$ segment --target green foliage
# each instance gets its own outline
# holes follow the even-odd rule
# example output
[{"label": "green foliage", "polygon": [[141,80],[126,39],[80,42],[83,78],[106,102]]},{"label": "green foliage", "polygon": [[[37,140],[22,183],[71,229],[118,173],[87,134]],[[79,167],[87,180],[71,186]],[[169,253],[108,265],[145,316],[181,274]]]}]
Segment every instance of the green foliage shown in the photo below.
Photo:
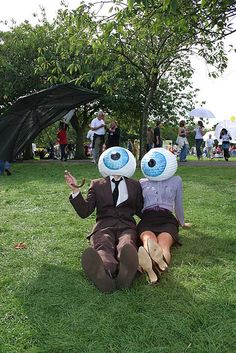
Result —
[{"label": "green foliage", "polygon": [[38,25],[33,27],[25,23],[1,34],[0,53],[0,105],[3,110],[21,95],[58,83],[63,83],[73,80],[76,84],[97,90],[103,95],[100,101],[81,109],[78,113],[79,119],[73,123],[78,144],[81,131],[87,127],[93,113],[99,108],[105,108],[109,114],[119,120],[121,127],[129,133],[142,134],[142,152],[145,145],[146,128],[149,121],[158,117],[164,122],[174,122],[181,117],[185,117],[195,104],[196,91],[191,86],[192,69],[189,58],[193,52],[201,55],[212,67],[211,76],[215,77],[227,67],[227,60],[224,51],[222,38],[230,32],[231,24],[228,14],[234,10],[234,6],[223,0],[218,4],[214,1],[201,3],[184,0],[166,0],[162,1],[148,0],[130,1],[126,7],[121,1],[117,0],[109,16],[102,19],[97,18],[92,4],[87,5],[83,3],[74,10],[69,10],[67,5],[63,3],[53,22],[49,24],[43,12]]}]

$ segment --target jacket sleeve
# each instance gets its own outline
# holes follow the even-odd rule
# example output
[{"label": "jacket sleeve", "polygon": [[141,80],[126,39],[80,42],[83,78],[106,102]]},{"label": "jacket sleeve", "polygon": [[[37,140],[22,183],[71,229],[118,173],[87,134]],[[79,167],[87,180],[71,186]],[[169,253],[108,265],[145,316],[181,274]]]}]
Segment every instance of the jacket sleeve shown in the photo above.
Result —
[{"label": "jacket sleeve", "polygon": [[177,191],[175,201],[175,211],[176,217],[180,225],[183,226],[184,224],[184,218],[183,201],[183,192],[182,179],[179,177],[177,188]]},{"label": "jacket sleeve", "polygon": [[82,218],[86,218],[92,214],[95,209],[96,205],[96,195],[94,189],[94,185],[93,180],[90,185],[90,187],[88,191],[87,197],[85,200],[81,193],[80,193],[74,198],[73,199],[71,195],[69,199],[71,203],[78,215]]},{"label": "jacket sleeve", "polygon": [[139,182],[138,183],[137,189],[136,206],[136,214],[140,219],[142,215],[142,212],[141,212],[143,208],[143,201],[142,188]]}]

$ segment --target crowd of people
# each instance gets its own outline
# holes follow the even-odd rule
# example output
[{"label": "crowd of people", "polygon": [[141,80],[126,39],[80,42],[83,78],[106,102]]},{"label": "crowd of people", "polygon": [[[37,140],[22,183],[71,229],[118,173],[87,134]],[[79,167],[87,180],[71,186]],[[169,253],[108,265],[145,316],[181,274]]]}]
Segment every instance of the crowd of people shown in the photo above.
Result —
[{"label": "crowd of people", "polygon": [[[157,120],[154,128],[148,126],[146,134],[146,152],[153,148],[162,147],[164,141],[164,147],[176,155],[180,162],[187,162],[187,155],[194,155],[199,161],[203,158],[213,159],[214,158],[224,158],[227,162],[231,156],[236,154],[236,146],[230,143],[232,139],[229,132],[223,128],[220,134],[221,144],[210,135],[205,141],[203,137],[206,132],[202,119],[198,121],[195,128],[188,129],[185,120],[180,120],[178,129],[176,129],[177,140],[166,143],[161,134],[161,122]],[[120,138],[121,132],[117,121],[113,120],[106,124],[105,114],[103,111],[99,111],[89,124],[90,128],[87,133],[84,143],[84,152],[86,157],[92,157],[93,162],[97,164],[100,156],[103,151],[111,147],[120,145]],[[72,141],[68,141],[67,131],[69,125],[61,120],[57,134],[57,139],[55,143],[49,142],[48,146],[34,150],[34,155],[40,157],[40,159],[59,159],[62,161],[66,161],[75,157],[75,145]],[[140,157],[140,139],[133,139],[127,138],[126,147],[134,155],[137,162]],[[190,133],[194,133],[195,142],[194,146],[189,147],[189,137]],[[125,145],[124,140],[121,145]]]},{"label": "crowd of people", "polygon": [[196,155],[197,159],[199,160],[205,157],[209,159],[218,158],[224,158],[227,162],[231,155],[236,148],[235,145],[230,145],[232,138],[229,132],[224,128],[220,131],[220,140],[222,140],[221,147],[218,142],[218,141],[213,139],[210,133],[209,136],[204,142],[205,129],[202,121],[199,120],[196,127],[192,131],[195,135],[195,147],[193,146],[190,150],[189,146],[188,137],[191,132],[185,125],[186,124],[184,120],[181,120],[179,124],[178,134],[176,142],[180,162],[187,162],[187,154]]}]

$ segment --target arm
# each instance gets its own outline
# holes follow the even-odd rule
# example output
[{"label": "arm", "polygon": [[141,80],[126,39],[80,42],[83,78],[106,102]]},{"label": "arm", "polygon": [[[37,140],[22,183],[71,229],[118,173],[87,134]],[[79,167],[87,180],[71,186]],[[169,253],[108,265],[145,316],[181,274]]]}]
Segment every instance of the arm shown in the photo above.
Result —
[{"label": "arm", "polygon": [[76,197],[74,197],[70,196],[70,201],[72,205],[77,213],[81,218],[86,218],[92,214],[95,209],[96,205],[96,197],[93,186],[93,180],[88,191],[87,197],[88,198],[84,199],[80,191]]},{"label": "arm", "polygon": [[175,200],[175,211],[176,217],[178,221],[181,226],[184,226],[184,218],[183,201],[183,191],[182,180],[179,176],[178,185],[177,183],[177,188]]},{"label": "arm", "polygon": [[183,200],[183,190],[182,181],[180,177],[179,182],[177,188],[177,192],[175,202],[175,211],[176,217],[179,223],[183,228],[187,229],[191,227],[192,225],[192,223],[185,223],[184,220]]},{"label": "arm", "polygon": [[[80,191],[79,187],[77,187],[77,182],[75,178],[68,172],[66,172],[65,175],[65,179],[67,184],[70,188],[72,190],[72,194],[69,199],[74,208],[77,213],[81,218],[85,218],[89,216],[94,210],[96,206],[96,199],[93,186],[93,180],[91,183],[86,200],[83,197]],[[73,194],[76,196],[73,197]]]},{"label": "arm", "polygon": [[141,212],[143,208],[143,201],[142,188],[139,182],[139,186],[137,191],[136,206],[136,214],[140,219],[142,215],[142,213]]},{"label": "arm", "polygon": [[95,131],[103,127],[105,127],[104,119],[103,121],[102,119],[101,123],[102,124],[96,127],[93,120],[91,123],[91,130],[94,131]]},{"label": "arm", "polygon": [[95,131],[103,127],[106,127],[104,126],[106,125],[102,124],[101,125],[97,127],[92,127],[91,125],[91,130],[94,131]]}]

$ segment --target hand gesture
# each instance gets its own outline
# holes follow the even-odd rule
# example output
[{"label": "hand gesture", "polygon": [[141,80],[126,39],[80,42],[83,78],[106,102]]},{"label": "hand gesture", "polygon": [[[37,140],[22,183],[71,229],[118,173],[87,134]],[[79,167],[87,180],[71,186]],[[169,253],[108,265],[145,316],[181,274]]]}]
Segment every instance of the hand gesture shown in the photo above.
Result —
[{"label": "hand gesture", "polygon": [[75,193],[81,190],[79,188],[77,185],[77,181],[66,169],[65,174],[65,180],[67,184],[72,190]]}]

